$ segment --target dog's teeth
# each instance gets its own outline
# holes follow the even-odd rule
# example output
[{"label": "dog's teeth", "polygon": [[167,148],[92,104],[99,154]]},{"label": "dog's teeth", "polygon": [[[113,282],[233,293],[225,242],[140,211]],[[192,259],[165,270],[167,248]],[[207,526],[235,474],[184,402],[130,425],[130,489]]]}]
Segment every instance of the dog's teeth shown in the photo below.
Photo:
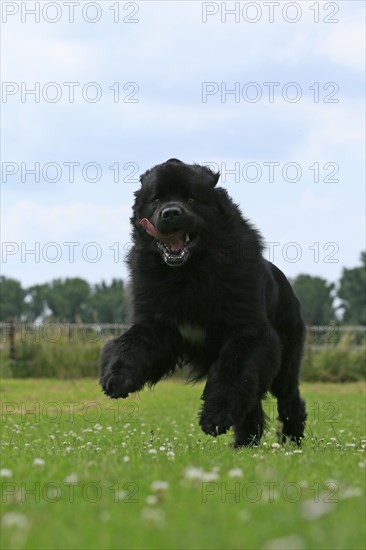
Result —
[{"label": "dog's teeth", "polygon": [[188,242],[190,239],[188,232],[185,237],[185,242]]}]

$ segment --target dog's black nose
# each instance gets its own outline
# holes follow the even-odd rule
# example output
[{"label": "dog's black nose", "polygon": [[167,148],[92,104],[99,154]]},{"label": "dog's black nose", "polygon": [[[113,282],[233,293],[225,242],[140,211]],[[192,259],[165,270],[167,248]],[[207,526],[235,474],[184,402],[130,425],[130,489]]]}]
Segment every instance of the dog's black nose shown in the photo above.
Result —
[{"label": "dog's black nose", "polygon": [[170,220],[175,219],[179,217],[183,214],[183,209],[177,206],[169,206],[164,208],[163,208],[160,214],[163,219]]}]

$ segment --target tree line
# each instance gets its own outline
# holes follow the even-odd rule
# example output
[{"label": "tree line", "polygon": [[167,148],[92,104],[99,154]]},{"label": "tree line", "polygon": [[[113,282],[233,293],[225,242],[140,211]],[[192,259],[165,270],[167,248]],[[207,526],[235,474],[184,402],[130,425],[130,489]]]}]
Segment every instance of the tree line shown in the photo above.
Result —
[{"label": "tree line", "polygon": [[59,322],[78,323],[120,323],[126,320],[127,314],[127,295],[124,283],[121,279],[115,279],[109,284],[103,281],[99,284],[91,285],[85,280],[81,278],[56,279],[48,283],[36,285],[24,289],[20,282],[11,278],[0,276],[0,321],[4,322],[15,319],[27,322],[31,322],[48,319]]},{"label": "tree line", "polygon": [[341,322],[348,325],[366,325],[366,252],[362,252],[360,259],[361,265],[350,269],[344,268],[340,279],[338,283],[329,283],[324,278],[302,274],[298,275],[291,283],[295,292],[299,299],[301,304],[302,315],[305,321],[313,325],[326,325],[335,321]]},{"label": "tree line", "polygon": [[[36,285],[26,288],[16,279],[0,276],[0,321],[5,322],[14,319],[29,322],[48,319],[60,322],[103,323],[120,323],[126,320],[129,308],[128,289],[122,279],[113,279],[110,284],[103,281],[99,284],[93,285],[81,278],[56,279],[48,283]],[[344,268],[338,284],[331,283],[320,277],[301,274],[291,281],[294,290],[300,301],[304,320],[313,325],[326,325],[335,321],[351,325],[366,325],[366,251],[361,256],[361,265],[351,269]]]}]

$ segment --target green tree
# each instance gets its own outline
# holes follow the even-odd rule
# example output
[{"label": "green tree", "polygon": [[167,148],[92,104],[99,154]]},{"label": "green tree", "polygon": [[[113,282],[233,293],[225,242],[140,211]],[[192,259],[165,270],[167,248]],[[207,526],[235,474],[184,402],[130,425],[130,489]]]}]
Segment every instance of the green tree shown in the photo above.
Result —
[{"label": "green tree", "polygon": [[344,268],[342,274],[338,291],[338,296],[342,301],[342,305],[339,307],[343,309],[343,322],[358,325],[366,325],[366,252],[361,253],[361,266],[351,269]]},{"label": "green tree", "polygon": [[24,312],[25,307],[24,300],[25,292],[20,282],[14,279],[2,276],[0,278],[0,321],[7,321],[11,318],[19,319]]},{"label": "green tree", "polygon": [[68,278],[63,280],[59,279],[53,280],[49,286],[46,295],[47,304],[51,311],[53,316],[60,322],[78,322],[83,319],[84,313],[87,308],[91,290],[88,282],[80,278]]},{"label": "green tree", "polygon": [[102,283],[95,285],[89,301],[89,308],[92,313],[93,321],[103,323],[119,323],[124,321],[126,317],[126,300],[123,281],[119,279],[113,279],[110,285],[103,281]]},{"label": "green tree", "polygon": [[303,319],[313,325],[326,325],[334,320],[333,293],[335,286],[333,283],[328,283],[324,278],[301,274],[294,280],[292,285],[295,293],[300,301],[302,314]]}]

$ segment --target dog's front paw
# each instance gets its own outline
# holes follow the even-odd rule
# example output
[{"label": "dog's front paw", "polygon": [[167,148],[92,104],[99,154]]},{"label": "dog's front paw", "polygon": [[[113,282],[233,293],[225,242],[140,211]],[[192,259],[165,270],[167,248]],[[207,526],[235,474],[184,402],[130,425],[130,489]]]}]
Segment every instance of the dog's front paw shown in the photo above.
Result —
[{"label": "dog's front paw", "polygon": [[234,422],[231,414],[229,410],[225,407],[216,406],[211,405],[206,402],[203,407],[200,417],[199,423],[204,433],[211,435],[215,437],[222,434],[226,433],[230,429]]},{"label": "dog's front paw", "polygon": [[128,355],[121,352],[121,343],[117,338],[107,343],[102,353],[100,363],[101,372],[100,383],[105,394],[112,398],[126,398],[129,394],[142,389],[144,382],[142,371]]},{"label": "dog's front paw", "polygon": [[142,385],[133,380],[132,378],[126,370],[111,370],[104,373],[101,378],[100,382],[103,390],[105,394],[112,398],[124,398],[128,397],[129,393],[135,392],[141,389]]}]

